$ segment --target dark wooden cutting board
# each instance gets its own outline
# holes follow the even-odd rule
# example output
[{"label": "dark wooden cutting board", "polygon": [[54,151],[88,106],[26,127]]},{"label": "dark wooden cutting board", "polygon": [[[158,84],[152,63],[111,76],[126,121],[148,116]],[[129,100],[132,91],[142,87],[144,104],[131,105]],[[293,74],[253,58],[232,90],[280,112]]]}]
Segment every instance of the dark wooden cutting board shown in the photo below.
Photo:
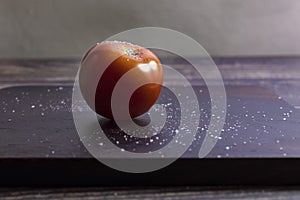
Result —
[{"label": "dark wooden cutting board", "polygon": [[[268,166],[270,162],[278,161],[283,163],[290,158],[296,158],[300,156],[300,140],[298,132],[300,127],[298,111],[270,91],[259,87],[239,86],[227,87],[228,109],[226,124],[217,144],[206,159],[198,159],[198,154],[203,138],[203,130],[198,132],[197,139],[179,161],[161,171],[140,175],[131,175],[110,169],[94,159],[86,150],[80,141],[75,128],[71,111],[71,104],[72,86],[19,86],[0,90],[0,95],[2,99],[2,111],[0,115],[1,132],[0,149],[0,171],[1,180],[6,180],[5,184],[10,183],[14,185],[19,178],[18,183],[31,183],[48,184],[49,180],[53,184],[120,184],[125,182],[112,178],[120,176],[133,177],[148,177],[152,179],[149,183],[155,184],[153,176],[169,169],[174,173],[178,172],[177,181],[169,179],[168,184],[181,184],[183,180],[187,180],[191,183],[211,183],[211,179],[204,182],[206,176],[203,171],[210,173],[214,180],[222,179],[215,171],[231,174],[237,170],[223,170],[231,166],[233,167],[240,162],[245,162],[252,165],[260,162]],[[113,122],[102,124],[108,136],[117,141],[120,148],[125,146],[130,150],[132,143],[124,140],[121,133],[116,133],[116,125]],[[199,105],[209,110],[209,103],[202,97],[204,103]],[[210,163],[215,163],[214,172],[206,165]],[[198,87],[194,88],[205,92],[205,87]],[[241,172],[248,173],[248,165]],[[202,96],[209,98],[208,94],[202,92]],[[157,149],[158,141],[152,145]],[[282,113],[290,113],[288,118]],[[192,180],[196,175],[200,180]],[[185,175],[179,175],[182,169]],[[134,184],[136,181],[131,181],[127,184]],[[208,118],[201,123],[208,123]],[[248,180],[244,178],[241,182]]]}]

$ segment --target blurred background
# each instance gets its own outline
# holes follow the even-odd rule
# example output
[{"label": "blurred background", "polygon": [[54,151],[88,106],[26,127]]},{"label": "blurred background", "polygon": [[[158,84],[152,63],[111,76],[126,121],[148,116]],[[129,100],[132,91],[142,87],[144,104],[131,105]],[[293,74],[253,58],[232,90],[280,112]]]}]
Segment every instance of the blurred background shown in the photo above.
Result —
[{"label": "blurred background", "polygon": [[87,49],[97,41],[101,41],[114,34],[128,29],[146,26],[156,26],[174,29],[189,35],[202,44],[211,55],[218,56],[296,55],[300,55],[300,0],[294,0],[185,0],[166,0],[152,1],[130,0],[116,0],[104,1],[88,0],[84,1],[76,0],[50,0],[46,1],[34,0],[23,1],[19,0],[0,0],[0,58],[77,58],[82,56]]}]

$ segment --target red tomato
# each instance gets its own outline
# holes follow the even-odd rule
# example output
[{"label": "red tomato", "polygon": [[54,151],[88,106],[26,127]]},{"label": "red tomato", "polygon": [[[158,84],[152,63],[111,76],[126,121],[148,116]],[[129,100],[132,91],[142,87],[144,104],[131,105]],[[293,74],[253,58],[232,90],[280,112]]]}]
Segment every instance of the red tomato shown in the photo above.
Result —
[{"label": "red tomato", "polygon": [[[134,71],[134,75],[128,82],[129,85],[139,80],[147,80],[154,83],[146,84],[135,90],[130,99],[129,104],[129,112],[132,119],[145,113],[153,106],[160,94],[163,78],[163,74],[161,64],[158,58],[149,50],[145,48],[125,42],[113,41],[108,41],[97,44],[88,51],[82,60],[79,75],[79,83],[82,94],[88,105],[98,114],[104,117],[112,119],[111,101],[112,93],[116,84],[123,75],[133,68],[140,68]],[[155,67],[148,67],[146,71],[142,66],[146,66],[150,64],[150,63],[155,65]],[[119,103],[123,103],[121,99]]]}]

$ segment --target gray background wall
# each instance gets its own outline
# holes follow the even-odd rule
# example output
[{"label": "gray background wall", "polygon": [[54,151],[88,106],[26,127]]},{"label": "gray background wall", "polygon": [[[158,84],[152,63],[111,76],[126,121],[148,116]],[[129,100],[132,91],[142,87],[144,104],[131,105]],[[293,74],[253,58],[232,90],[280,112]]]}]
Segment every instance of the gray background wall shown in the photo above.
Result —
[{"label": "gray background wall", "polygon": [[197,40],[213,55],[226,56],[249,55],[300,55],[300,0],[158,0],[154,1],[146,0],[113,0],[107,1],[85,0],[50,0],[46,1],[36,0],[0,0],[0,58],[47,57],[80,57],[94,43],[102,40],[111,35],[127,29],[144,26],[160,26],[174,29],[185,33]]}]

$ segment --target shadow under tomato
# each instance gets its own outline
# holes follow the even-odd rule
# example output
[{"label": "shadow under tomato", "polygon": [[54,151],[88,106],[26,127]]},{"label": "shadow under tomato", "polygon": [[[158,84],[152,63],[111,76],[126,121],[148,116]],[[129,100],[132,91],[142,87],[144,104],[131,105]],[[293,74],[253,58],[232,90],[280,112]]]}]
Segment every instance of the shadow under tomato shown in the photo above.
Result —
[{"label": "shadow under tomato", "polygon": [[[109,119],[98,117],[98,121],[106,136],[112,143],[121,148],[127,151],[139,153],[144,153],[158,150],[169,144],[169,142],[173,139],[180,124],[180,120],[181,114],[180,109],[180,105],[174,94],[167,88],[163,87],[162,91],[157,103],[161,105],[165,108],[166,114],[166,122],[160,132],[155,135],[151,137],[145,138],[139,138],[129,135],[119,128],[115,121]],[[141,126],[147,126],[150,122],[150,117],[148,113],[132,120],[138,125]]]}]

